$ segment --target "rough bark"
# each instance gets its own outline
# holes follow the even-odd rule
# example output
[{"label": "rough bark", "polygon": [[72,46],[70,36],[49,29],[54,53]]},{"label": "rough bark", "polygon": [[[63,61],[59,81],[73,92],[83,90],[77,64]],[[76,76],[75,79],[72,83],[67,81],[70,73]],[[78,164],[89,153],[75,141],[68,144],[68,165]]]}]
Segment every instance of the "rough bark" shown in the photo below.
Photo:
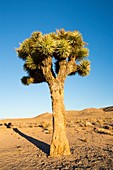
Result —
[{"label": "rough bark", "polygon": [[54,76],[51,71],[52,61],[50,57],[46,58],[42,63],[41,69],[43,73],[43,74],[45,77],[47,83],[48,83],[50,90],[52,102],[53,121],[53,133],[52,140],[50,148],[50,155],[51,157],[55,157],[67,155],[70,155],[70,149],[68,140],[66,136],[66,125],[65,116],[64,97],[64,83],[66,78],[71,72],[75,72],[76,70],[75,58],[69,58],[71,59],[67,62],[66,60],[61,60],[59,63],[59,67],[60,67],[57,75]]},{"label": "rough bark", "polygon": [[56,82],[51,85],[50,89],[52,101],[53,120],[53,135],[51,144],[50,149],[50,156],[52,157],[56,157],[66,155],[70,155],[70,149],[68,141],[66,135],[66,129],[65,116],[64,99],[64,84],[60,82]]}]

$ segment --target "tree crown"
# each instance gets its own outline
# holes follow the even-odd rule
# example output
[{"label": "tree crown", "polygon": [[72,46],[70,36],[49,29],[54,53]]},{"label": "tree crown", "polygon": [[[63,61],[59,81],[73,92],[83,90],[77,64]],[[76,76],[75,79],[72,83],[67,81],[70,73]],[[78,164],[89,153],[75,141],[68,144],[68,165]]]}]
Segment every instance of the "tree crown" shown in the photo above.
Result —
[{"label": "tree crown", "polygon": [[19,57],[25,61],[24,66],[25,71],[27,71],[28,75],[27,77],[23,77],[22,79],[22,83],[28,86],[31,82],[32,83],[50,82],[50,80],[59,79],[59,80],[64,79],[69,75],[73,75],[77,73],[81,76],[85,76],[89,74],[90,70],[90,64],[89,60],[85,59],[87,58],[89,54],[89,50],[84,46],[88,45],[83,40],[82,36],[80,32],[76,30],[72,32],[70,31],[66,31],[63,29],[59,30],[55,30],[57,31],[52,33],[47,34],[43,34],[40,32],[36,32],[32,33],[31,37],[26,39],[21,43],[19,48],[16,49],[17,52]]}]

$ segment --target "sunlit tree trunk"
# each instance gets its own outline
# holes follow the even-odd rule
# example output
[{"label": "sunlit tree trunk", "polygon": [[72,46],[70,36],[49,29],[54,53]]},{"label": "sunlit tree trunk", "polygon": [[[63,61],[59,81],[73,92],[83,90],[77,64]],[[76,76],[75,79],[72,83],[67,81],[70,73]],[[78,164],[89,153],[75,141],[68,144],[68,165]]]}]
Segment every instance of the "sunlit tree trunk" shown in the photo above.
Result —
[{"label": "sunlit tree trunk", "polygon": [[52,157],[56,157],[66,155],[70,155],[70,150],[68,141],[66,135],[66,127],[65,116],[64,99],[64,83],[59,82],[61,83],[56,82],[58,83],[53,83],[50,88],[52,103],[53,119],[53,133],[52,140],[50,148],[50,156]]}]

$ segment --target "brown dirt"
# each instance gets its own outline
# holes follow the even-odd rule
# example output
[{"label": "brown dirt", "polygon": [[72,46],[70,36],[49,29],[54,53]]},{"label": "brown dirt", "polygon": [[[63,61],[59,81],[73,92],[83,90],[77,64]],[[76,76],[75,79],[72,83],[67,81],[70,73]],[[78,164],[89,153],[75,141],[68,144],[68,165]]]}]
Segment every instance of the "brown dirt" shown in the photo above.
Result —
[{"label": "brown dirt", "polygon": [[57,170],[101,170],[113,170],[113,110],[107,109],[99,109],[92,108],[79,111],[66,111],[67,125],[67,135],[70,145],[71,151],[71,155],[59,158],[52,158],[48,156],[50,143],[51,143],[52,132],[51,119],[51,114],[47,113],[34,118],[28,119],[18,119],[0,120],[0,170],[52,170],[50,169]]}]

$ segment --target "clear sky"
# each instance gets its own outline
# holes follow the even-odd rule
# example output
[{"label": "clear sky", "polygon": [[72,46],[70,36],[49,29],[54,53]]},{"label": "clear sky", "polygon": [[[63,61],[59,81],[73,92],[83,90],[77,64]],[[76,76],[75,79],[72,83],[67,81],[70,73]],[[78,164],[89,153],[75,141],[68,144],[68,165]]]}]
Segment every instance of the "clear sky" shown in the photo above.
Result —
[{"label": "clear sky", "polygon": [[37,31],[41,31],[44,33],[54,32],[57,29],[63,28],[68,31],[79,30],[82,34],[85,42],[88,42],[89,46],[90,52],[89,60],[91,61],[91,72],[89,76],[85,77],[81,77],[77,75],[72,77],[68,77],[65,83],[65,108],[68,110],[75,110],[88,108],[93,107],[97,108],[102,107],[113,105],[113,0],[45,0],[2,0],[0,3],[0,118],[33,117],[45,112],[51,112],[51,101],[48,87],[46,83],[34,85],[26,86],[22,86],[20,79],[27,74],[23,70],[23,61],[18,58],[14,48],[19,47],[18,43],[22,41],[30,36],[32,32]]}]

